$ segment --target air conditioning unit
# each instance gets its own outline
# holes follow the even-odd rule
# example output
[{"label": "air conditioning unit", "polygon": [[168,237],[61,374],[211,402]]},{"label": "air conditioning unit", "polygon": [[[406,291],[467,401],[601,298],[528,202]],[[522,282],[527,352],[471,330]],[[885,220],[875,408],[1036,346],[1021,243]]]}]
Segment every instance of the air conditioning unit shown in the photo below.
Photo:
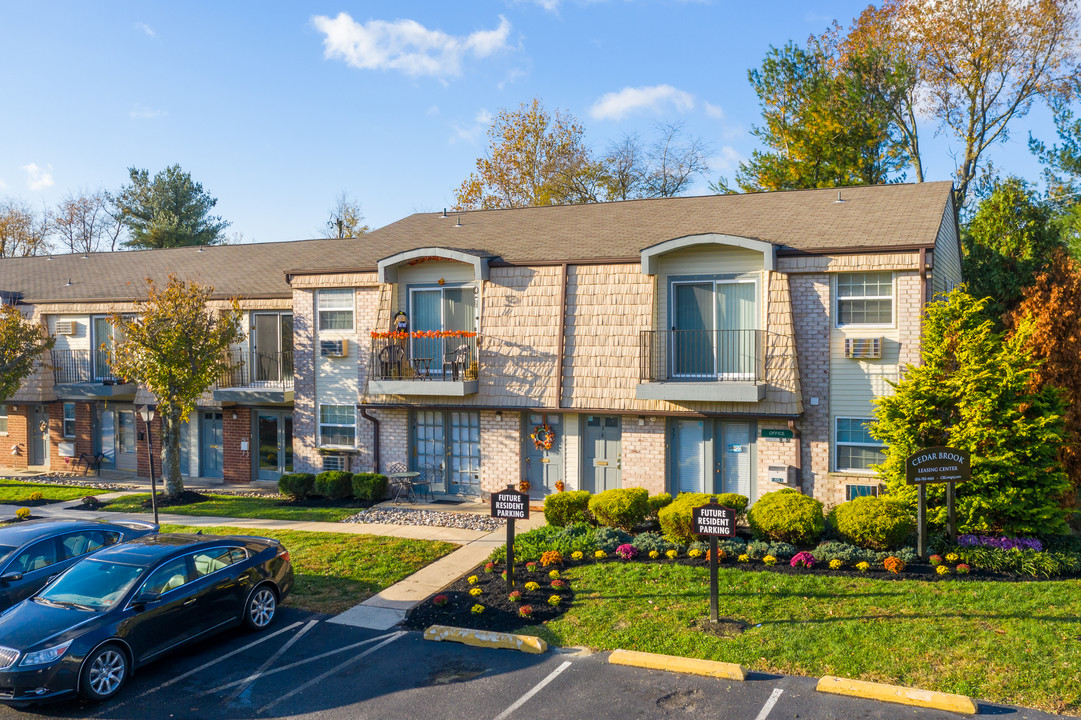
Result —
[{"label": "air conditioning unit", "polygon": [[78,325],[75,321],[69,320],[64,321],[57,321],[55,325],[56,329],[56,335],[74,335],[77,333]]},{"label": "air conditioning unit", "polygon": [[331,471],[346,471],[346,457],[343,455],[323,455],[322,469],[324,472]]},{"label": "air conditioning unit", "polygon": [[880,337],[872,338],[845,338],[845,358],[862,359],[878,359],[882,357],[882,342]]},{"label": "air conditioning unit", "polygon": [[346,357],[348,353],[348,341],[343,338],[338,340],[320,340],[320,355],[323,357]]}]

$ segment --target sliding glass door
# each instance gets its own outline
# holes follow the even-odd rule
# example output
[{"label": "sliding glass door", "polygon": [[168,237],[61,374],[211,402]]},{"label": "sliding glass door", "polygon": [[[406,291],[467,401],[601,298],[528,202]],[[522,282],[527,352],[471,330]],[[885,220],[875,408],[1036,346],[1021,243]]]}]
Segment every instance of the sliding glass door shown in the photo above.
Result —
[{"label": "sliding glass door", "polygon": [[754,379],[758,349],[757,329],[758,323],[757,286],[754,281],[738,280],[718,280],[677,282],[672,283],[671,304],[672,329],[670,343],[671,366],[669,376],[676,379],[712,379],[729,380]]},{"label": "sliding glass door", "polygon": [[[410,290],[410,300],[413,332],[466,331],[472,332],[475,328],[474,289],[470,287],[438,287],[434,288],[414,288]],[[411,357],[422,362],[413,364],[421,369],[433,373],[441,372],[442,364],[466,342],[465,338],[442,337],[411,337]]]}]

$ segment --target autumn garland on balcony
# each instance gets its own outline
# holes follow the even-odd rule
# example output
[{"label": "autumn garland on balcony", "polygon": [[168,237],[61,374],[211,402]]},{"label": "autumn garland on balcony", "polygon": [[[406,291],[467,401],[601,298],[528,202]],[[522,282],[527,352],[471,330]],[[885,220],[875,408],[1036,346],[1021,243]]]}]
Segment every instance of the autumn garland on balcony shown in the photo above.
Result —
[{"label": "autumn garland on balcony", "polygon": [[394,339],[403,340],[413,338],[429,338],[433,339],[442,338],[475,338],[478,334],[473,331],[446,331],[448,330],[434,331],[414,331],[410,332],[402,331],[371,331],[370,335],[372,339]]}]

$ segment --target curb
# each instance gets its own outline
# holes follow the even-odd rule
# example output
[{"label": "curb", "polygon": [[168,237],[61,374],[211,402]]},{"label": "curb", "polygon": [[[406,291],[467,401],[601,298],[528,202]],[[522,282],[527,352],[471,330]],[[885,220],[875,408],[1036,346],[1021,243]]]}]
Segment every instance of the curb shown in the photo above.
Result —
[{"label": "curb", "polygon": [[741,681],[745,681],[748,673],[747,669],[737,664],[723,662],[624,650],[620,649],[612,652],[608,660],[609,664],[614,664],[692,674]]},{"label": "curb", "polygon": [[423,635],[424,640],[457,642],[472,646],[499,649],[507,649],[516,650],[532,654],[541,654],[547,651],[548,645],[543,639],[532,636],[438,625],[433,625],[426,629]]},{"label": "curb", "polygon": [[819,680],[815,691],[848,696],[967,714],[977,714],[978,706],[974,700],[966,696],[850,679],[830,676],[824,676]]}]

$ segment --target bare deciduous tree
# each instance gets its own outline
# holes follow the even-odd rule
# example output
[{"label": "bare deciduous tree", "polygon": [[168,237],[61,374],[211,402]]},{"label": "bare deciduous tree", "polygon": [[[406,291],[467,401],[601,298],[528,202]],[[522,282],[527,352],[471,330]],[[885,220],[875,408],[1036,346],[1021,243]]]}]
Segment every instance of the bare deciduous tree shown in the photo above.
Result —
[{"label": "bare deciduous tree", "polygon": [[30,256],[42,254],[48,251],[49,215],[47,208],[43,208],[39,215],[28,202],[15,198],[0,199],[0,258]]}]

